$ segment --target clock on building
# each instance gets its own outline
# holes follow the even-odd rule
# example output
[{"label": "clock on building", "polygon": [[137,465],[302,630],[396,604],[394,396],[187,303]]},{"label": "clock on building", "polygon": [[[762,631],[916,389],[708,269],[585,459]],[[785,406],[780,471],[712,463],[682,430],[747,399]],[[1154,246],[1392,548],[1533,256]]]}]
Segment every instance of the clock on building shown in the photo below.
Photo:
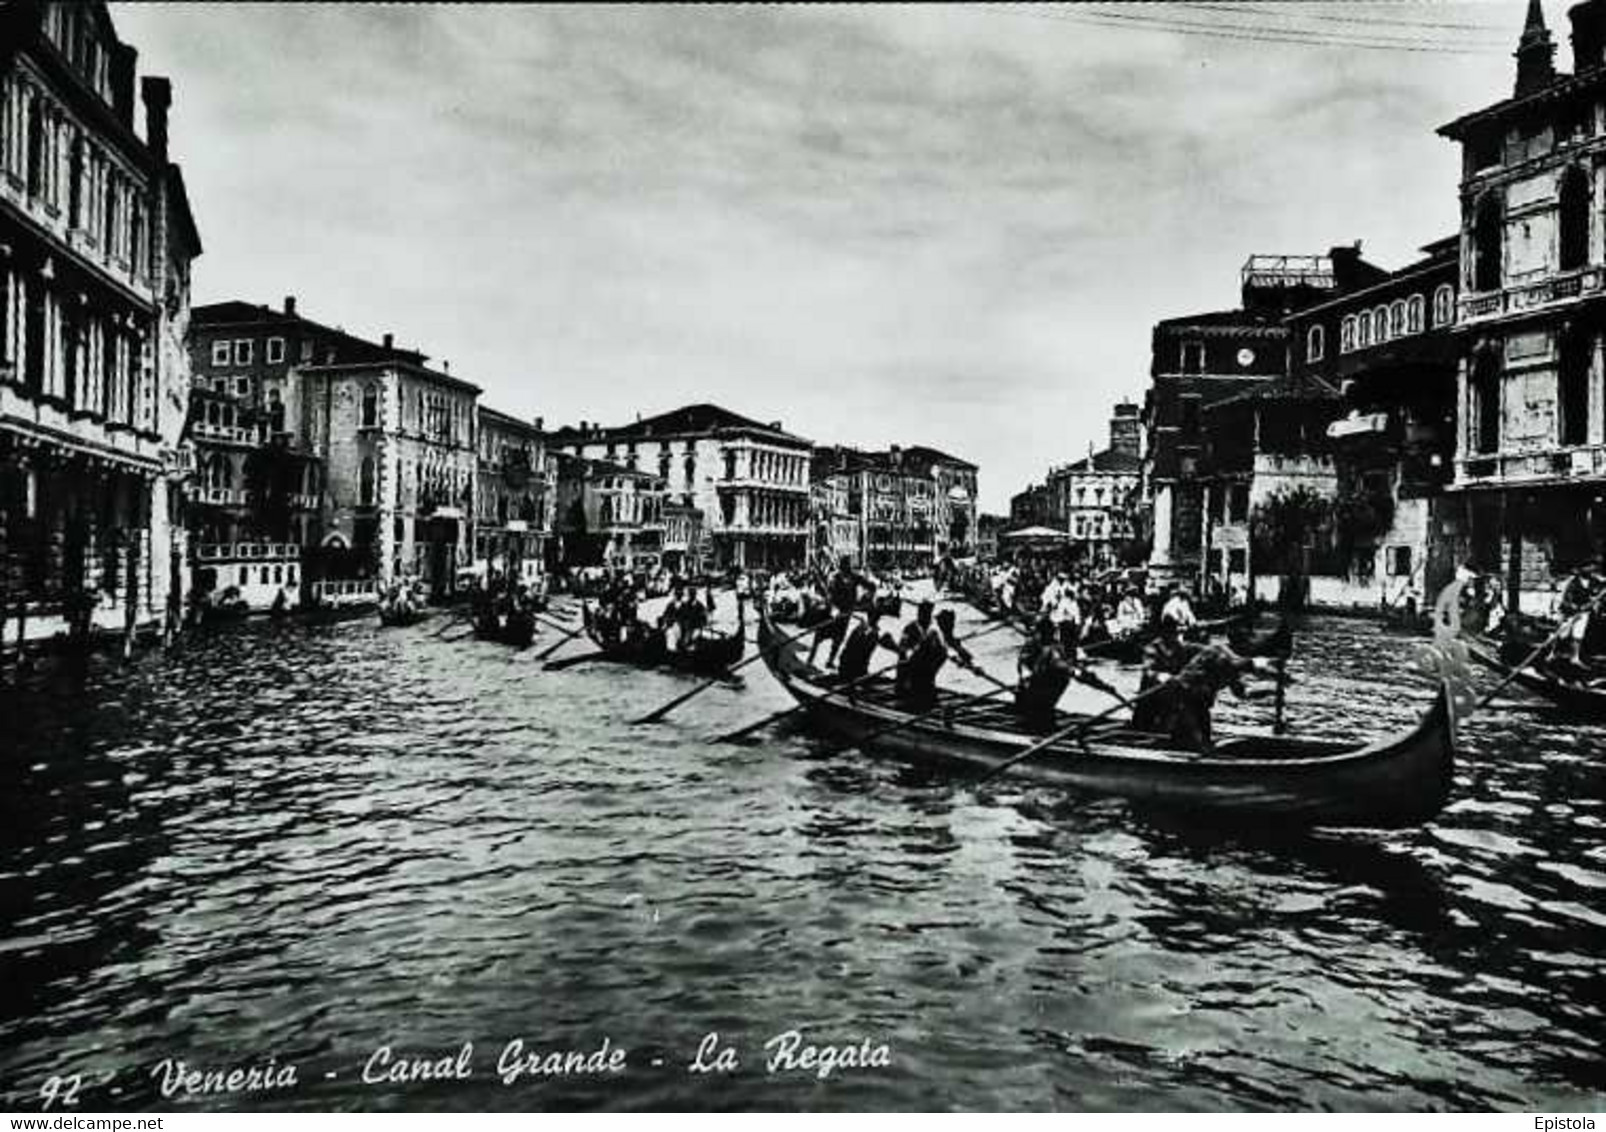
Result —
[{"label": "clock on building", "polygon": [[1238,364],[1242,367],[1247,367],[1253,364],[1256,355],[1252,349],[1246,347],[1239,350],[1237,354],[1237,358]]}]

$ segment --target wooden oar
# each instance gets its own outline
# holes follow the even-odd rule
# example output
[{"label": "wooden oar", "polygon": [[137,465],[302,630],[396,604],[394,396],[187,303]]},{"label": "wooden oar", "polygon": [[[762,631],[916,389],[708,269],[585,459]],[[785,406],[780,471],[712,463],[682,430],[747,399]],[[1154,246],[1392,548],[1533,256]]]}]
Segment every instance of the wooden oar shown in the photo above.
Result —
[{"label": "wooden oar", "polygon": [[[765,651],[761,649],[753,655],[730,666],[722,673],[708,679],[690,691],[675,698],[644,716],[633,721],[633,724],[645,724],[658,721],[678,707],[715,685],[728,681],[732,674],[763,657]],[[818,632],[828,626],[846,619],[851,613],[839,615],[821,625],[811,626],[787,637],[770,647],[777,649],[794,642],[808,634]]]},{"label": "wooden oar", "polygon": [[916,724],[937,713],[956,709],[1015,690],[1012,686],[999,682],[999,686],[965,698],[956,703],[940,703],[929,709],[876,728],[853,742],[833,748],[827,752],[828,756],[836,756],[862,747],[884,736]]},{"label": "wooden oar", "polygon": [[566,644],[586,631],[587,626],[583,623],[572,629],[563,629],[563,634],[557,641],[536,655],[536,660],[544,661]]},{"label": "wooden oar", "polygon": [[1170,686],[1177,678],[1173,676],[1163,682],[1094,716],[1076,720],[989,770],[976,784],[982,785],[1005,771],[1065,738],[1085,732],[1124,707],[1130,707]]},{"label": "wooden oar", "polygon": [[605,650],[597,650],[592,652],[559,660],[546,662],[543,666],[544,671],[560,671],[589,661],[607,658],[608,654]]},{"label": "wooden oar", "polygon": [[1479,699],[1471,710],[1476,711],[1487,705],[1525,669],[1555,644],[1555,643],[1576,619],[1590,615],[1599,604],[1606,599],[1606,589],[1602,589],[1585,607],[1563,621],[1554,633],[1533,650],[1498,683],[1496,687]]},{"label": "wooden oar", "polygon": [[[733,742],[756,732],[789,716],[805,711],[816,700],[796,703],[742,727],[714,738],[711,742]],[[849,692],[870,681],[894,670],[901,661],[896,661],[881,668],[869,672],[836,689],[822,695],[820,699],[833,698]],[[986,628],[956,640],[961,643],[979,638],[1006,626],[1001,622],[994,622]]]}]

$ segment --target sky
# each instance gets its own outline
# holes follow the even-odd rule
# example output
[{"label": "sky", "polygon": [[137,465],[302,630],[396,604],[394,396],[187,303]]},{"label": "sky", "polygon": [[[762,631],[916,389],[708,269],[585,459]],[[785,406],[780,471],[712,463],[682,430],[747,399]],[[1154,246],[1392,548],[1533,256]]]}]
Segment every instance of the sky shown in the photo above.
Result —
[{"label": "sky", "polygon": [[[139,50],[139,70],[173,79],[172,138],[206,249],[195,270],[196,302],[237,299],[274,306],[294,294],[302,314],[374,339],[387,332],[483,388],[485,404],[555,426],[583,420],[619,424],[689,403],[715,402],[823,443],[930,445],[978,463],[983,509],[1006,512],[1010,495],[1105,441],[1113,404],[1143,398],[1156,320],[1237,304],[1239,271],[1250,253],[1319,253],[1360,239],[1368,260],[1395,268],[1458,226],[1458,153],[1435,127],[1509,95],[1526,1],[1361,3],[837,6],[112,5],[120,36]],[[1567,66],[1562,4],[1544,4]]]}]

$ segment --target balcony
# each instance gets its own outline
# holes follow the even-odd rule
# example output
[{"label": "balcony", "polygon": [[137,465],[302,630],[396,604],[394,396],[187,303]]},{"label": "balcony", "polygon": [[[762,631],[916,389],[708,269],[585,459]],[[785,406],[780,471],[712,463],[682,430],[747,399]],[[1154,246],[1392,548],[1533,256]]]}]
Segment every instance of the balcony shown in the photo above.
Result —
[{"label": "balcony", "polygon": [[244,506],[246,502],[246,492],[237,489],[220,487],[202,487],[195,490],[195,502],[215,506]]},{"label": "balcony", "polygon": [[224,426],[197,421],[192,426],[192,437],[197,440],[254,447],[261,443],[261,435],[257,430],[236,426]]},{"label": "balcony", "polygon": [[1464,295],[1458,299],[1458,324],[1465,324],[1494,319],[1509,315],[1527,313],[1570,302],[1580,298],[1597,296],[1606,290],[1606,268],[1590,266],[1526,282],[1514,283],[1499,291]]},{"label": "balcony", "polygon": [[195,545],[194,557],[197,562],[298,562],[301,557],[301,547],[295,544],[242,542],[238,543],[205,543]]},{"label": "balcony", "polygon": [[1578,482],[1592,482],[1606,478],[1606,446],[1595,445],[1516,452],[1501,452],[1459,457],[1455,462],[1455,488],[1461,489],[1490,486]]}]

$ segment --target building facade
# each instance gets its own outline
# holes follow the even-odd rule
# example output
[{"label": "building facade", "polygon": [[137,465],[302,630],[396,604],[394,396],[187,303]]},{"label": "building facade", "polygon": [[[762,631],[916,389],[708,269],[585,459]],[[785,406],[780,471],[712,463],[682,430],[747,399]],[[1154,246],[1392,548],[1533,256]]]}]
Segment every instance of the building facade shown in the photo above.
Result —
[{"label": "building facade", "polygon": [[1136,537],[1142,462],[1139,410],[1137,405],[1124,401],[1116,407],[1110,421],[1109,446],[1078,461],[1050,470],[1045,486],[1049,500],[1048,512],[1056,520],[1055,529],[1065,530],[1071,537],[1070,550],[1081,560],[1098,567],[1116,566],[1121,551]]},{"label": "building facade", "polygon": [[1591,0],[1569,9],[1574,72],[1556,72],[1555,47],[1538,0],[1532,0],[1518,45],[1513,95],[1442,126],[1438,132],[1461,146],[1457,407],[1457,430],[1451,491],[1462,501],[1463,527],[1456,554],[1479,569],[1504,571],[1509,592],[1522,592],[1525,606],[1542,612],[1559,577],[1606,550],[1606,361],[1606,216],[1600,206],[1606,182],[1606,4]]},{"label": "building facade", "polygon": [[165,618],[183,597],[184,480],[191,461],[181,434],[190,381],[182,344],[190,305],[190,269],[201,248],[179,168],[168,153],[169,82],[152,76],[141,81],[145,134],[136,133],[134,118],[136,49],[120,40],[104,3],[13,3],[0,10],[0,607],[0,640],[31,638],[94,625],[127,630]]},{"label": "building facade", "polygon": [[811,522],[809,469],[812,443],[784,431],[778,421],[764,424],[714,405],[688,406],[624,426],[607,428],[588,422],[552,433],[550,445],[572,455],[619,465],[627,470],[652,474],[662,481],[668,500],[700,511],[709,566],[722,570],[731,566],[772,569],[800,567],[806,561]]},{"label": "building facade", "polygon": [[1425,605],[1454,575],[1453,534],[1460,526],[1459,505],[1444,494],[1453,474],[1457,349],[1455,331],[1459,240],[1453,237],[1425,246],[1422,259],[1388,275],[1383,281],[1307,309],[1289,318],[1292,376],[1317,378],[1339,391],[1343,415],[1327,426],[1336,474],[1333,517],[1347,604]]},{"label": "building facade", "polygon": [[542,419],[528,422],[482,405],[478,409],[474,552],[476,566],[505,573],[514,572],[528,583],[544,569],[556,508],[557,463],[548,456]]},{"label": "building facade", "polygon": [[324,578],[369,577],[385,584],[405,576],[420,579],[435,596],[456,590],[458,573],[472,565],[474,501],[479,458],[475,440],[478,387],[421,364],[395,358],[388,361],[296,367],[307,420],[307,445],[324,466],[318,573]]},{"label": "building facade", "polygon": [[1325,255],[1253,255],[1241,271],[1239,308],[1163,320],[1153,328],[1151,378],[1142,415],[1145,438],[1144,477],[1152,541],[1148,566],[1162,580],[1190,580],[1199,576],[1204,532],[1203,496],[1197,479],[1202,448],[1201,415],[1205,407],[1286,374],[1288,361],[1286,315],[1310,305],[1377,281],[1386,273],[1362,259],[1359,247],[1334,247]]},{"label": "building facade", "polygon": [[666,501],[673,497],[666,492],[665,481],[652,473],[613,463],[561,453],[554,458],[558,471],[556,510],[557,547],[554,565],[567,570],[598,566],[621,570],[650,571],[669,564],[664,562]]}]

